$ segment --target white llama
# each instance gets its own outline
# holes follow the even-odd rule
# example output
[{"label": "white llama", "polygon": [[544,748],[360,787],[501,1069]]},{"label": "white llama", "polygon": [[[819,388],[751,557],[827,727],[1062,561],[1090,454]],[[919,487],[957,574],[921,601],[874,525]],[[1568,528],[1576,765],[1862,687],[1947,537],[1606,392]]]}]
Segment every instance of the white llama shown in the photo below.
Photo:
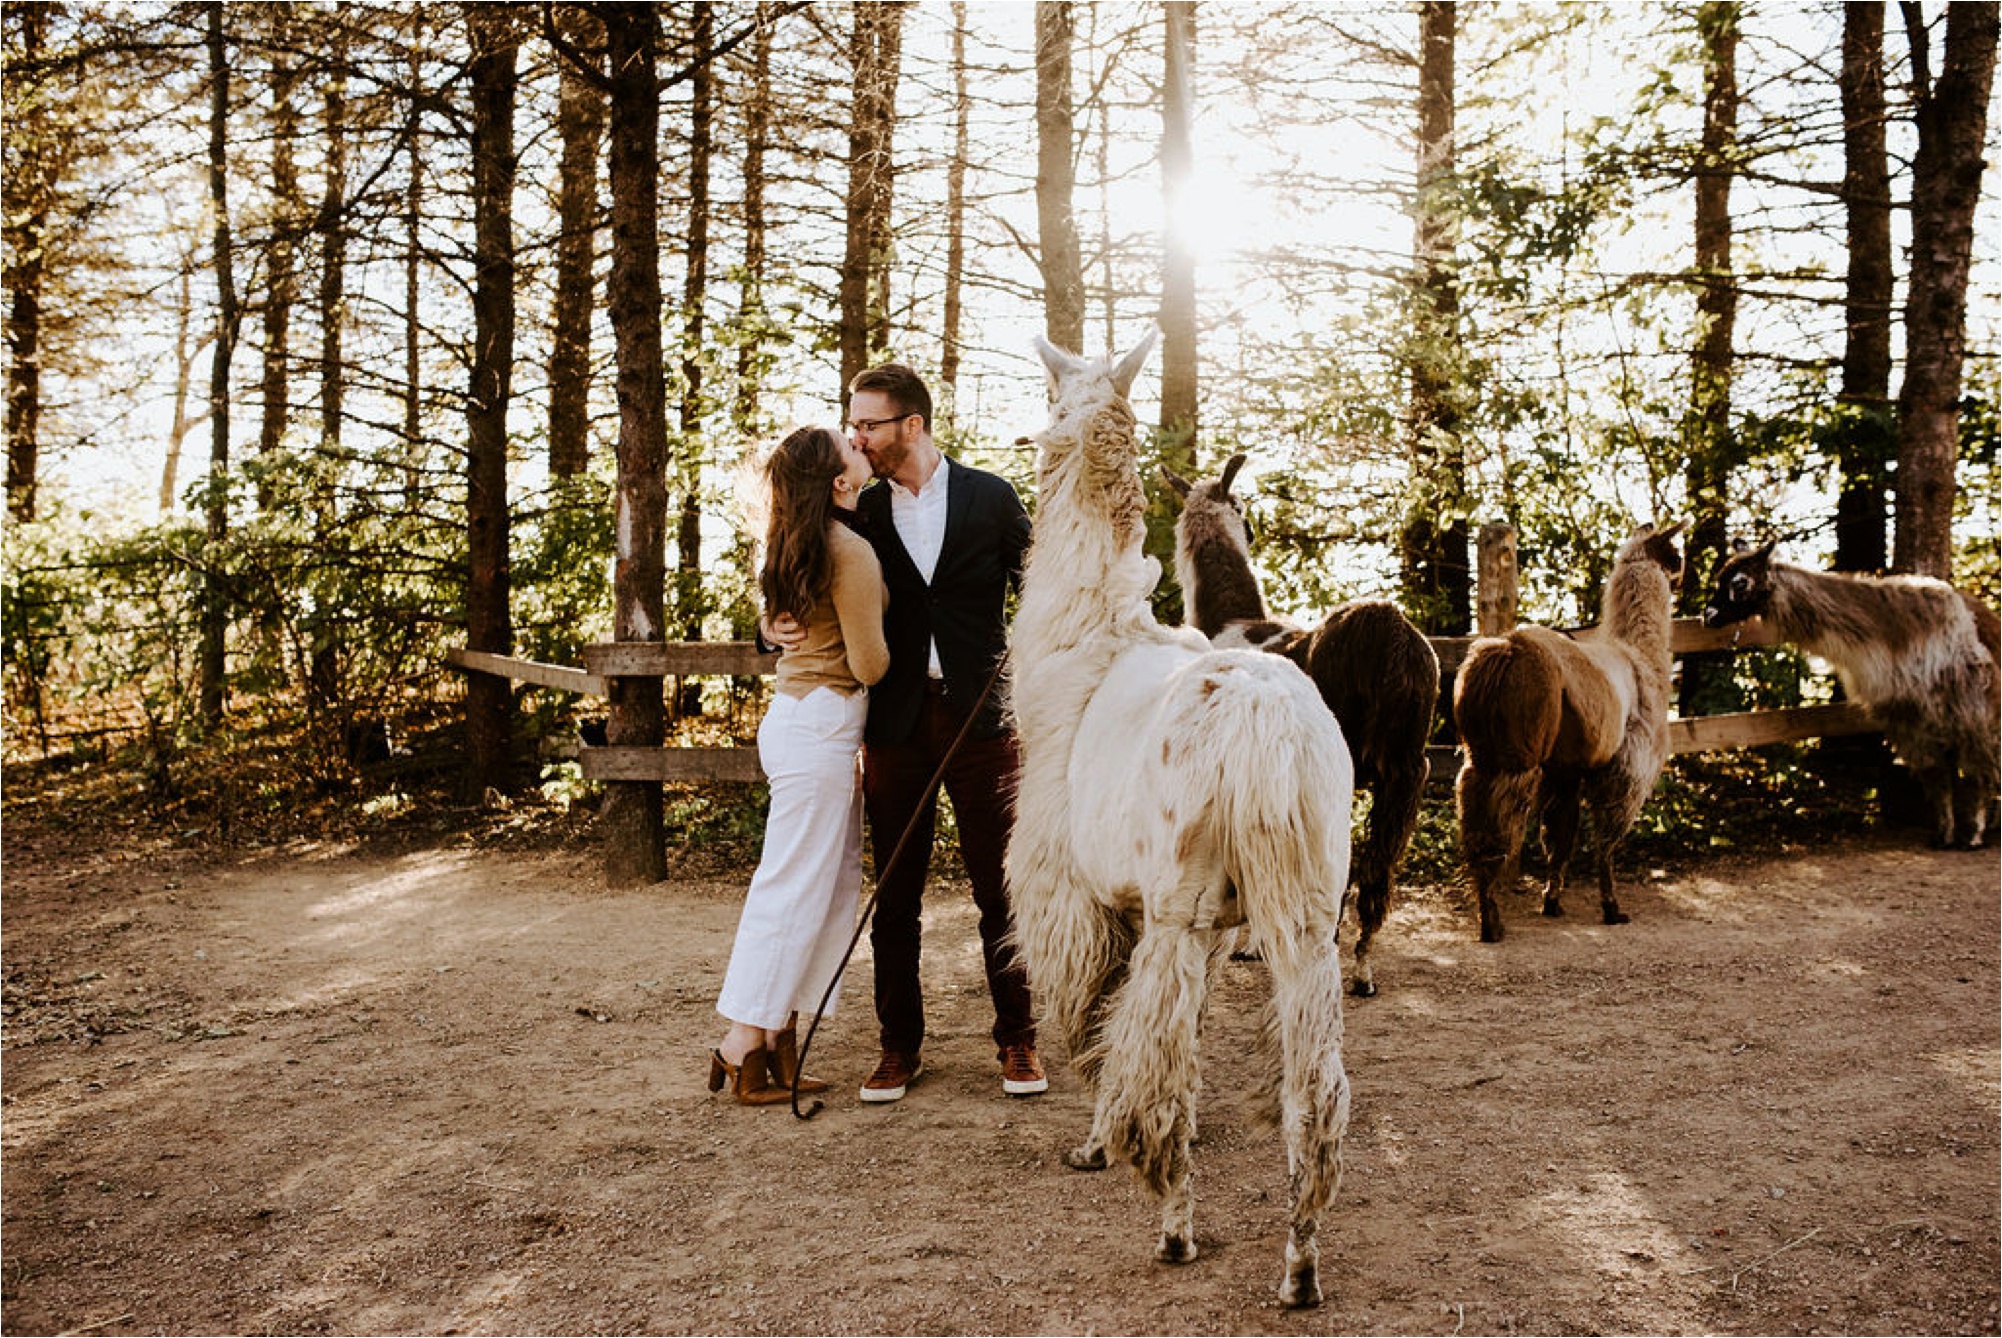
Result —
[{"label": "white llama", "polygon": [[1316,1220],[1337,1187],[1350,1092],[1340,1055],[1342,1020],[1337,931],[1348,862],[1353,768],[1340,731],[1307,676],[1284,658],[1245,650],[1213,650],[1199,632],[1161,627],[1148,608],[1160,565],[1142,553],[1144,504],[1128,392],[1154,337],[1121,358],[1082,359],[1038,340],[1051,383],[1051,425],[1038,437],[1038,512],[1012,637],[1011,699],[1023,755],[1016,817],[1007,863],[1019,944],[1047,1019],[1064,1033],[1073,1065],[1097,1091],[1090,1139],[1067,1159],[1076,1167],[1103,1166],[1106,1152],[1129,1159],[1164,1207],[1157,1257],[1177,1264],[1195,1258],[1190,1150],[1199,1084],[1199,1027],[1208,986],[1234,926],[1245,923],[1269,970],[1274,991],[1261,1029],[1262,1083],[1286,1135],[1292,1208],[1281,1300],[1290,1307],[1318,1304]]}]

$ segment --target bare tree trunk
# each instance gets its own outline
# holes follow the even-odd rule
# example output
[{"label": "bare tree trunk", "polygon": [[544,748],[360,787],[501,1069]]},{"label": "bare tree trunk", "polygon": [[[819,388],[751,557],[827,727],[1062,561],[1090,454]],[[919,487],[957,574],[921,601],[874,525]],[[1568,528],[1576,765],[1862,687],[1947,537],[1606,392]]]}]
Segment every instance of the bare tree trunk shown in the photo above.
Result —
[{"label": "bare tree trunk", "polygon": [[771,71],[772,0],[759,0],[752,49],[750,86],[745,94],[745,129],[742,202],[744,274],[740,294],[732,419],[738,434],[747,441],[760,434],[759,382],[766,365],[766,318],[763,291],[766,268],[766,155],[770,145],[772,106]]},{"label": "bare tree trunk", "polygon": [[229,607],[228,587],[221,571],[222,547],[228,536],[227,482],[230,463],[230,367],[241,316],[234,281],[228,194],[227,147],[229,100],[229,66],[222,0],[209,0],[206,9],[211,101],[208,154],[208,180],[213,221],[213,255],[217,286],[216,335],[210,382],[211,451],[207,499],[205,506],[208,567],[201,616],[199,711],[205,729],[220,728],[225,710],[226,643]]},{"label": "bare tree trunk", "polygon": [[1433,635],[1465,635],[1472,623],[1470,540],[1466,513],[1464,452],[1459,437],[1461,368],[1457,268],[1458,212],[1454,198],[1456,167],[1456,17],[1452,3],[1420,4],[1420,42],[1416,111],[1418,120],[1410,388],[1405,428],[1412,465],[1412,499],[1399,540],[1404,600],[1418,625]]},{"label": "bare tree trunk", "polygon": [[893,157],[902,17],[909,0],[863,0],[855,5],[851,50],[854,94],[849,137],[849,175],[846,202],[847,233],[839,286],[842,401],[845,410],[848,384],[888,342],[887,298],[894,177]]},{"label": "bare tree trunk", "polygon": [[1912,252],[1905,317],[1906,369],[1899,397],[1894,565],[1901,572],[1951,579],[1960,400],[1966,347],[1966,312],[1974,216],[1980,194],[1987,115],[1996,55],[1998,7],[1994,0],[1967,0],[1947,7],[1944,60],[1937,84],[1925,88],[1925,28],[1919,4],[1902,5],[1912,40],[1918,144],[1912,170]]},{"label": "bare tree trunk", "polygon": [[424,15],[418,10],[412,13],[413,27],[409,77],[411,92],[405,131],[408,161],[404,203],[404,285],[403,482],[405,511],[415,514],[421,507],[423,491],[419,467],[423,404],[421,289],[423,262],[422,225],[425,188],[422,143],[422,101],[414,92],[421,87]]},{"label": "bare tree trunk", "polygon": [[[43,132],[23,135],[19,155],[10,154],[10,196],[5,211],[5,285],[10,295],[6,334],[9,356],[6,422],[8,449],[6,488],[9,516],[18,521],[33,520],[36,514],[41,380],[42,297],[45,280],[44,245],[48,230],[49,150]],[[19,13],[21,65],[33,67],[42,57],[49,17],[61,11],[57,5],[21,5]]]},{"label": "bare tree trunk", "polygon": [[1837,569],[1878,573],[1887,567],[1887,506],[1890,465],[1895,456],[1890,387],[1894,280],[1883,58],[1884,0],[1845,3],[1840,93],[1844,117],[1845,173],[1843,194],[1847,236],[1846,335],[1838,402],[1843,410],[1835,449],[1842,479],[1835,520]]},{"label": "bare tree trunk", "polygon": [[[1698,7],[1696,18],[1704,55],[1704,114],[1700,158],[1696,173],[1693,275],[1697,288],[1697,330],[1692,362],[1685,473],[1690,530],[1681,600],[1684,613],[1699,613],[1710,588],[1710,578],[1727,548],[1727,482],[1737,454],[1731,423],[1737,290],[1733,270],[1733,226],[1730,205],[1739,99],[1736,71],[1741,6],[1710,0]],[[1680,714],[1693,715],[1724,708],[1726,702],[1717,695],[1729,689],[1728,656],[1692,655],[1684,657],[1679,693]]]},{"label": "bare tree trunk", "polygon": [[202,351],[211,346],[210,338],[196,339],[194,330],[193,270],[198,261],[191,247],[182,259],[176,308],[175,381],[172,417],[161,483],[159,509],[163,517],[171,513],[175,502],[180,462],[187,437],[206,418],[207,404],[198,411],[191,403],[195,365]]},{"label": "bare tree trunk", "polygon": [[962,341],[963,310],[962,289],[965,266],[965,185],[970,146],[970,116],[972,107],[966,58],[967,15],[964,0],[952,0],[953,25],[952,56],[954,99],[954,150],[948,165],[946,213],[947,251],[944,285],[940,380],[946,391],[946,403],[956,404]]},{"label": "bare tree trunk", "polygon": [[[688,224],[683,296],[682,386],[677,443],[677,484],[680,490],[675,601],[682,640],[701,641],[706,603],[701,572],[701,532],[702,426],[705,406],[702,352],[704,344],[715,74],[711,55],[715,42],[712,8],[701,4],[693,10]],[[674,712],[677,720],[701,715],[701,680],[686,676],[676,682]]]},{"label": "bare tree trunk", "polygon": [[[512,651],[509,576],[509,523],[506,472],[507,426],[515,325],[514,262],[511,210],[516,164],[513,136],[517,46],[515,5],[477,3],[465,9],[472,43],[471,83],[473,200],[475,233],[474,342],[468,400],[467,542],[468,546],[467,641],[469,649],[504,654]],[[491,674],[468,675],[467,696],[468,788],[472,796],[509,788],[513,693],[507,679]]]},{"label": "bare tree trunk", "polygon": [[[613,244],[607,299],[615,335],[620,423],[615,513],[614,638],[619,641],[664,641],[666,419],[658,229],[658,15],[651,3],[606,3],[597,10],[606,30],[609,77],[609,167]],[[610,782],[601,812],[607,842],[606,875],[611,886],[658,882],[666,873],[662,794],[659,782]],[[607,741],[614,746],[661,746],[665,735],[664,703],[659,679],[619,678],[611,686]]]},{"label": "bare tree trunk", "polygon": [[1040,258],[1046,337],[1059,347],[1076,352],[1084,351],[1084,290],[1073,202],[1075,129],[1071,86],[1073,23],[1071,0],[1037,0],[1035,7],[1038,152],[1037,192]]},{"label": "bare tree trunk", "polygon": [[1165,217],[1161,315],[1162,342],[1160,396],[1160,423],[1163,460],[1181,472],[1194,472],[1194,435],[1198,427],[1198,369],[1195,253],[1190,229],[1178,222],[1192,183],[1196,18],[1194,0],[1169,0],[1163,5],[1165,64],[1163,90],[1162,174]]},{"label": "bare tree trunk", "polygon": [[[337,72],[330,76],[324,95],[323,146],[323,197],[319,218],[322,246],[317,302],[321,329],[318,373],[320,412],[319,460],[312,474],[313,525],[319,551],[324,555],[333,547],[337,523],[336,482],[341,472],[346,368],[344,359],[346,254],[348,229],[347,170],[348,131],[344,76]],[[308,717],[321,722],[325,739],[342,738],[338,722],[342,694],[338,609],[328,599],[316,610],[308,631],[310,647],[306,679],[306,704]]]},{"label": "bare tree trunk", "polygon": [[[604,97],[600,88],[567,61],[562,63],[558,118],[561,153],[559,173],[559,223],[550,364],[549,469],[555,479],[572,479],[584,473],[589,461],[590,336],[594,303],[593,281],[598,210],[598,168],[604,121]],[[579,49],[595,45],[595,24],[583,7],[567,6],[561,10],[568,40]]]},{"label": "bare tree trunk", "polygon": [[[266,291],[262,309],[262,361],[259,454],[268,463],[281,451],[290,416],[290,325],[297,292],[297,242],[303,210],[294,161],[294,147],[298,137],[298,117],[293,95],[299,77],[287,52],[288,10],[277,6],[269,12],[275,49],[270,77],[271,103],[271,173],[272,207],[271,235],[266,251]],[[257,491],[260,509],[268,509],[274,500],[269,480],[260,480]]]}]

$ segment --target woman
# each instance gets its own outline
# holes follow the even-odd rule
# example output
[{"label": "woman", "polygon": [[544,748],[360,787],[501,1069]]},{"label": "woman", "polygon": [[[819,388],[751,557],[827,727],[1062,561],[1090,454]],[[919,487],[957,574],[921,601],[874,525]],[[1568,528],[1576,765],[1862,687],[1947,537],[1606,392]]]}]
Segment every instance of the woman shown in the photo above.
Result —
[{"label": "woman", "polygon": [[[767,621],[784,612],[806,627],[805,640],[780,658],[772,703],[758,729],[760,762],[769,780],[771,800],[762,858],[750,885],[717,1009],[731,1026],[711,1055],[709,1087],[713,1093],[729,1083],[738,1104],[761,1105],[788,1101],[798,1071],[797,1012],[817,1006],[838,972],[854,923],[861,878],[861,803],[857,758],[867,712],[867,687],[882,678],[890,662],[882,624],[887,594],[871,544],[853,529],[857,496],[872,475],[869,460],[840,433],[825,427],[803,427],[786,436],[763,467],[760,481],[766,517],[761,589]],[[802,1077],[800,1091],[824,1090],[825,1082]]]}]

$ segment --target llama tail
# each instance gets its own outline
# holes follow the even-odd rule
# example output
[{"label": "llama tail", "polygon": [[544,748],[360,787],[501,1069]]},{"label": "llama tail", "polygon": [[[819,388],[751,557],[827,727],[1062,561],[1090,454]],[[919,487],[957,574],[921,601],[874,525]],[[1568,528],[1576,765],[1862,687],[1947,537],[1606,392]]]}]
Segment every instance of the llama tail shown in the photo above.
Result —
[{"label": "llama tail", "polygon": [[1517,864],[1541,781],[1541,771],[1485,773],[1469,760],[1457,778],[1456,796],[1463,854],[1479,885],[1491,888],[1512,886],[1518,872]]}]

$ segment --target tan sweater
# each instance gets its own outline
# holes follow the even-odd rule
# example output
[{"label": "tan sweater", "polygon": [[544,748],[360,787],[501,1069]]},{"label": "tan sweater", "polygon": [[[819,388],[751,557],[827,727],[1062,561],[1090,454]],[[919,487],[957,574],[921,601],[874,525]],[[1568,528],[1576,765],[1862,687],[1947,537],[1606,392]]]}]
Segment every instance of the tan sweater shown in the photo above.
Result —
[{"label": "tan sweater", "polygon": [[776,689],[798,699],[819,687],[826,686],[846,695],[882,679],[890,660],[882,622],[889,597],[876,556],[868,541],[838,522],[829,526],[833,571],[829,592],[820,599],[806,621],[806,641],[780,656],[776,678]]}]

